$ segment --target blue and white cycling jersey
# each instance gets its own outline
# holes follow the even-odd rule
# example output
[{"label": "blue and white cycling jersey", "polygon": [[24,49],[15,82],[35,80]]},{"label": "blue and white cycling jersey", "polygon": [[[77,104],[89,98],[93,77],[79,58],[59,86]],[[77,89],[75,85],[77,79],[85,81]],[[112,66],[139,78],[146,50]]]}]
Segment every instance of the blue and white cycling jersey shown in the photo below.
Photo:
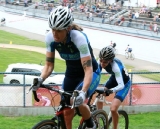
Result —
[{"label": "blue and white cycling jersey", "polygon": [[66,62],[66,66],[67,66],[65,75],[72,77],[83,77],[84,75],[84,71],[81,62],[81,58],[91,55],[92,59],[93,71],[96,71],[98,67],[98,65],[93,55],[93,52],[88,39],[86,35],[82,32],[77,30],[71,30],[69,34],[68,32],[67,38],[67,42],[64,44],[63,44],[59,42],[55,42],[54,39],[52,32],[53,31],[48,32],[46,35],[46,39],[45,39],[47,50],[47,52],[53,52],[56,50],[58,51],[62,59],[63,58]]},{"label": "blue and white cycling jersey", "polygon": [[[126,69],[123,64],[119,59],[115,58],[114,58],[112,62],[106,67],[104,68],[110,75],[111,73],[111,76],[108,81],[107,81],[105,85],[106,85],[107,88],[113,90],[113,92],[116,92],[122,90],[125,86],[130,80],[130,78]],[[100,69],[102,70],[102,68],[100,65]]]}]

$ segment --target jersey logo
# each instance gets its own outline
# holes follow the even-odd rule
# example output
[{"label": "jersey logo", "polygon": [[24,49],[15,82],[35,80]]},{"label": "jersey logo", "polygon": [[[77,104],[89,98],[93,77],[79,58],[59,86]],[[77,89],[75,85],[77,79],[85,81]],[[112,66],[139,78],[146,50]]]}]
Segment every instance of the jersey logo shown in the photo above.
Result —
[{"label": "jersey logo", "polygon": [[86,44],[82,45],[79,47],[80,52],[83,54],[87,54],[88,52],[88,45]]},{"label": "jersey logo", "polygon": [[72,49],[72,45],[68,45],[67,47],[68,47],[71,53],[74,53],[74,50]]}]

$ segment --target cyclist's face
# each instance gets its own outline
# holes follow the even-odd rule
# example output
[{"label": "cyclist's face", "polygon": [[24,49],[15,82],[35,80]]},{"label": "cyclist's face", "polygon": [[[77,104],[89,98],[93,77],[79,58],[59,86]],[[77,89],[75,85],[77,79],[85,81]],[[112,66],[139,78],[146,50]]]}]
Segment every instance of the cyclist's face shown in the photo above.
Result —
[{"label": "cyclist's face", "polygon": [[113,60],[106,60],[100,59],[100,64],[102,68],[104,68],[109,65],[109,63]]},{"label": "cyclist's face", "polygon": [[53,30],[52,28],[52,31],[55,42],[65,42],[66,41],[67,31],[66,29],[60,30]]}]

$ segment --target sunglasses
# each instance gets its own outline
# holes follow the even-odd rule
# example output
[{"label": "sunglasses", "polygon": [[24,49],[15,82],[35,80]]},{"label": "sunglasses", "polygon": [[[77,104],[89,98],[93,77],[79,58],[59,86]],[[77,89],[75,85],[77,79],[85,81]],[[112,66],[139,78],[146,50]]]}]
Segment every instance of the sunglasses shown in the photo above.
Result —
[{"label": "sunglasses", "polygon": [[106,64],[110,63],[110,60],[108,60],[100,59],[100,63]]}]

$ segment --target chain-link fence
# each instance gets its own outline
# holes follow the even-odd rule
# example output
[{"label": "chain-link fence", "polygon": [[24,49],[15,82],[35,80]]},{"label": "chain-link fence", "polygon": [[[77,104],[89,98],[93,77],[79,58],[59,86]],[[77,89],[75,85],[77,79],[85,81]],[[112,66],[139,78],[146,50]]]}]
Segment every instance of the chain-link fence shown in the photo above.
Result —
[{"label": "chain-link fence", "polygon": [[[33,78],[38,77],[39,73],[32,73],[28,72],[24,73],[24,72],[14,74],[12,73],[3,73],[1,72],[0,74],[2,78],[3,82],[1,82],[0,87],[0,106],[20,106],[24,107],[33,106],[56,106],[58,105],[60,101],[60,97],[57,93],[52,91],[48,91],[47,89],[40,88],[37,92],[38,97],[40,100],[40,102],[36,102],[33,98],[32,92],[27,93],[31,84],[32,84],[33,80]],[[131,89],[123,103],[125,105],[159,105],[160,103],[160,72],[130,72],[129,75],[131,79],[132,85]],[[60,89],[61,88],[61,84],[54,84],[54,82],[51,82],[53,83],[49,85],[53,85],[56,88]],[[113,99],[114,95],[115,94],[113,94],[106,98],[110,101]],[[101,73],[107,75],[105,78],[109,78],[110,75],[109,75],[105,73]],[[100,86],[105,82],[103,81],[102,80]],[[61,74],[65,74],[63,73],[58,73]]]}]

